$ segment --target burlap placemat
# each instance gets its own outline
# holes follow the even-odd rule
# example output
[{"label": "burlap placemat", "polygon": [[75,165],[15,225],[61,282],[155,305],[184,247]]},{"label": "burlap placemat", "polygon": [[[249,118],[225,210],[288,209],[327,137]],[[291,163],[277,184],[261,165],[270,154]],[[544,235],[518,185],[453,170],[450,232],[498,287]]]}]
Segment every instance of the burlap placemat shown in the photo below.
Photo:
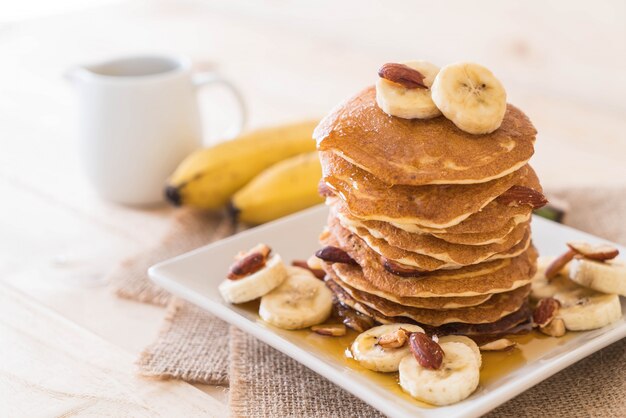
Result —
[{"label": "burlap placemat", "polygon": [[231,339],[230,343],[231,359],[229,371],[231,386],[229,397],[229,405],[232,417],[252,418],[261,417],[304,417],[367,418],[384,417],[379,412],[294,360],[286,356],[235,327],[231,327]]},{"label": "burlap placemat", "polygon": [[578,417],[582,418],[593,417],[626,417],[626,354],[626,340],[621,340],[575,364],[544,381],[487,414],[487,418],[558,417]]},{"label": "burlap placemat", "polygon": [[176,378],[191,382],[218,385],[228,385],[229,343],[229,325],[195,306],[173,297],[168,306],[165,324],[155,342],[142,352],[137,362],[140,374],[147,377],[166,378]]}]

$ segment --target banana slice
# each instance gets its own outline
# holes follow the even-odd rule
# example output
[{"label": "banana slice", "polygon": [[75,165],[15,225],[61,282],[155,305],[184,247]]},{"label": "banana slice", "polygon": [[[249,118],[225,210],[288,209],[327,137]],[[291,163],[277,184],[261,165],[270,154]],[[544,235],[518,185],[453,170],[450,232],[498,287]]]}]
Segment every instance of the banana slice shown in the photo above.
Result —
[{"label": "banana slice", "polygon": [[[562,274],[548,281],[543,272],[545,268],[545,259],[541,259],[540,268],[532,282],[531,298],[537,300],[551,297],[557,300],[561,305],[555,317],[563,320],[567,330],[576,331],[590,330],[603,327],[617,321],[622,317],[621,306],[618,295],[601,293],[582,286],[570,280],[566,275]],[[570,271],[573,266],[569,265]]]},{"label": "banana slice", "polygon": [[323,323],[330,316],[332,309],[332,293],[326,286],[323,281],[318,279],[308,270],[296,267],[287,267],[288,277],[282,284],[261,298],[259,313],[263,320],[275,326],[285,329],[300,329]]},{"label": "banana slice", "polygon": [[441,344],[448,342],[458,342],[463,343],[467,345],[471,348],[475,355],[478,363],[478,367],[481,368],[482,366],[482,355],[479,347],[474,340],[468,337],[459,335],[449,335],[447,336],[439,337],[438,343]]},{"label": "banana slice", "polygon": [[588,289],[581,288],[579,291],[558,295],[555,298],[561,302],[561,306],[558,311],[557,318],[563,319],[566,330],[577,331],[590,330],[600,328],[620,320],[622,316],[621,305],[618,295],[612,294],[601,294]]},{"label": "banana slice", "polygon": [[619,295],[626,296],[626,266],[623,262],[610,260],[603,262],[596,261],[588,259],[581,259],[575,258],[570,262],[569,271],[569,275],[570,279],[581,285],[585,286],[600,292]]},{"label": "banana slice", "polygon": [[259,298],[273,290],[283,282],[287,277],[287,270],[280,256],[277,254],[270,257],[263,268],[256,272],[246,277],[234,280],[224,280],[218,287],[220,293],[227,302],[235,304],[247,302]]},{"label": "banana slice", "polygon": [[[378,78],[376,85],[376,98],[378,106],[386,113],[392,116],[408,119],[429,119],[440,115],[441,113],[431,98],[431,89],[417,88],[410,89],[398,84],[382,78]],[[423,82],[427,87],[431,86],[436,76],[439,71],[439,67],[426,61],[409,61],[401,63],[420,72],[424,77]]]},{"label": "banana slice", "polygon": [[506,92],[499,80],[485,67],[472,63],[457,63],[443,67],[437,75],[431,87],[432,99],[441,112],[460,129],[471,134],[484,134],[492,132],[499,128],[503,120],[506,110]]},{"label": "banana slice", "polygon": [[402,359],[399,365],[399,380],[401,387],[413,397],[419,400],[435,405],[449,405],[465,399],[475,391],[479,383],[480,367],[473,349],[468,345],[462,342],[442,342],[438,343],[444,352],[443,362],[440,368],[435,370],[425,368],[420,365],[412,354],[408,355]]},{"label": "banana slice", "polygon": [[393,372],[398,370],[398,367],[403,357],[410,355],[410,351],[408,343],[398,348],[384,348],[377,344],[379,340],[383,335],[391,334],[402,328],[410,332],[425,332],[422,328],[413,324],[396,323],[396,324],[383,325],[371,328],[357,336],[351,347],[351,351],[354,359],[358,361],[360,365],[370,370],[381,372]]}]

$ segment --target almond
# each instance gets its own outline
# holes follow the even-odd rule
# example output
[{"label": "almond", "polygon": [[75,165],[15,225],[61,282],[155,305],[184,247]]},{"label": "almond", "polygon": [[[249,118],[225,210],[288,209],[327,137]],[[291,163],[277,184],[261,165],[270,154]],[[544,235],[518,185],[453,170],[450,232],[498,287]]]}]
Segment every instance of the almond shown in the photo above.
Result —
[{"label": "almond", "polygon": [[444,353],[439,344],[434,341],[425,334],[415,332],[417,333],[411,333],[409,337],[409,343],[410,349],[416,360],[422,367],[435,370],[440,368],[443,361]]},{"label": "almond", "polygon": [[321,325],[316,325],[311,327],[311,330],[316,333],[321,335],[337,337],[346,335],[347,331],[344,324],[325,324]]},{"label": "almond", "polygon": [[566,330],[564,322],[561,318],[556,318],[550,322],[547,326],[540,328],[541,332],[547,335],[555,337],[560,337],[566,334]]},{"label": "almond", "polygon": [[613,259],[619,255],[619,250],[616,248],[606,244],[594,245],[584,242],[578,241],[573,242],[568,242],[567,244],[570,249],[581,255],[586,258],[594,260],[602,261],[609,260]]},{"label": "almond", "polygon": [[403,265],[390,260],[383,258],[383,264],[384,268],[389,272],[398,276],[405,277],[417,277],[423,274],[423,271],[415,268],[404,266]]},{"label": "almond", "polygon": [[517,343],[505,338],[502,338],[482,345],[478,348],[482,351],[502,351],[514,348],[517,344]]},{"label": "almond", "polygon": [[533,313],[532,320],[534,325],[543,328],[550,324],[555,317],[560,307],[560,302],[553,298],[544,298],[539,301]]},{"label": "almond", "polygon": [[329,263],[334,263],[351,264],[356,265],[357,263],[343,250],[337,247],[331,246],[327,246],[315,252],[315,256]]},{"label": "almond", "polygon": [[360,333],[372,328],[375,324],[372,318],[362,314],[347,306],[338,301],[335,301],[334,306],[334,314],[337,318],[341,319],[344,325]]},{"label": "almond", "polygon": [[383,335],[379,337],[377,344],[383,348],[389,349],[390,348],[398,348],[402,347],[407,343],[410,333],[402,328],[400,328],[394,332]]},{"label": "almond", "polygon": [[254,247],[248,251],[243,251],[237,254],[235,258],[237,260],[241,259],[250,254],[257,253],[261,253],[266,259],[268,258],[270,253],[271,253],[271,248],[265,244],[260,243],[262,244],[258,244]]},{"label": "almond", "polygon": [[496,199],[500,203],[509,206],[514,206],[529,205],[536,209],[542,207],[548,203],[546,197],[540,192],[528,187],[516,185],[510,188]]},{"label": "almond", "polygon": [[378,71],[378,76],[394,83],[399,84],[408,89],[414,89],[416,88],[429,89],[423,82],[425,76],[418,71],[406,65],[398,63],[385,63]]},{"label": "almond", "polygon": [[263,254],[259,252],[255,252],[247,255],[241,258],[234,263],[230,268],[229,272],[227,276],[229,280],[237,280],[248,276],[258,271],[265,266],[266,258]]},{"label": "almond", "polygon": [[300,260],[295,260],[293,261],[292,262],[292,266],[299,267],[305,269],[309,271],[317,278],[321,280],[323,280],[325,276],[325,272],[323,270],[319,269],[314,269],[310,267],[309,266],[307,262],[308,261]]},{"label": "almond", "polygon": [[573,259],[577,252],[570,250],[555,259],[546,269],[544,274],[547,279],[550,280],[558,276],[562,269]]}]

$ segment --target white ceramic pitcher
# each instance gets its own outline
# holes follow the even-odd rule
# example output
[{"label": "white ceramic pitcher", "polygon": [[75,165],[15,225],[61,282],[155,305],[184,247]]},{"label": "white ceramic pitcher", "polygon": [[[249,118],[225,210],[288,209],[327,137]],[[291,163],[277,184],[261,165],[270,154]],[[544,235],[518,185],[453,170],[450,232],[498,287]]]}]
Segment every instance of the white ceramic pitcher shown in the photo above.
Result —
[{"label": "white ceramic pitcher", "polygon": [[146,205],[163,201],[164,182],[184,157],[202,145],[202,129],[198,107],[197,92],[200,87],[218,83],[228,86],[237,100],[240,124],[236,131],[240,130],[245,120],[245,108],[240,95],[233,86],[214,72],[193,73],[190,60],[182,57],[160,56],[134,56],[74,68],[67,73],[67,77],[78,88],[81,148],[88,176],[101,196],[115,202],[132,205]]}]

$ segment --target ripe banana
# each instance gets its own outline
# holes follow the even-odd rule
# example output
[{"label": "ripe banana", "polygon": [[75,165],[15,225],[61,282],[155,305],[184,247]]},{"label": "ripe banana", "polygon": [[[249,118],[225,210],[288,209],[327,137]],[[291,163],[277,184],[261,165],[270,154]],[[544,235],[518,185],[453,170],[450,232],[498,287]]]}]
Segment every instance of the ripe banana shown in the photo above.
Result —
[{"label": "ripe banana", "polygon": [[479,347],[474,340],[468,337],[460,335],[449,335],[447,336],[443,336],[438,338],[438,343],[441,344],[448,342],[458,342],[463,343],[470,347],[475,354],[479,369],[482,365],[482,355]]},{"label": "ripe banana", "polygon": [[446,341],[439,344],[444,353],[443,362],[440,368],[435,370],[422,367],[417,361],[413,355],[407,355],[401,361],[399,367],[399,381],[402,388],[416,399],[435,405],[448,405],[461,401],[473,393],[479,384],[479,365],[474,350],[468,345],[462,342]]},{"label": "ripe banana", "polygon": [[603,262],[586,259],[581,259],[575,258],[570,262],[569,271],[569,275],[570,279],[581,285],[585,286],[600,292],[619,295],[626,296],[626,266],[623,262],[610,260]]},{"label": "ripe banana", "polygon": [[298,154],[315,150],[315,143],[312,139],[312,133],[317,123],[315,120],[250,131],[233,140],[199,150],[189,155],[178,167],[166,183],[165,194],[168,200],[176,205],[187,205],[203,209],[217,209],[226,204],[233,194],[263,170],[280,161]]},{"label": "ripe banana", "polygon": [[472,134],[484,134],[492,132],[500,127],[506,111],[506,92],[499,80],[486,68],[477,64],[469,63],[458,63],[443,67],[437,75],[431,87],[432,100],[447,119],[451,120],[459,129]]},{"label": "ripe banana", "polygon": [[226,279],[218,287],[220,293],[227,302],[235,304],[247,302],[261,297],[280,285],[287,277],[287,270],[280,256],[277,254],[270,257],[263,268],[256,272],[244,278],[234,280]]},{"label": "ripe banana", "polygon": [[550,260],[542,258],[539,263],[539,269],[532,281],[531,298],[537,300],[551,297],[557,300],[561,305],[557,312],[556,318],[562,319],[567,330],[576,331],[590,330],[603,327],[617,321],[622,317],[621,306],[618,295],[601,293],[582,286],[572,281],[563,273],[548,281],[545,276],[544,271]]},{"label": "ripe banana", "polygon": [[357,336],[351,347],[351,351],[354,359],[358,361],[360,365],[370,370],[381,372],[393,372],[398,370],[399,364],[403,357],[410,355],[410,350],[407,343],[398,348],[383,348],[378,343],[381,336],[393,333],[402,328],[410,332],[425,332],[422,328],[413,324],[395,323],[397,324],[382,325],[371,328]]},{"label": "ripe banana", "polygon": [[330,316],[332,309],[332,293],[326,286],[323,281],[318,279],[308,270],[296,267],[287,267],[288,277],[282,284],[261,298],[259,314],[264,321],[283,329],[300,329],[323,323]]},{"label": "ripe banana", "polygon": [[317,152],[313,152],[293,157],[275,164],[261,173],[233,196],[231,204],[240,221],[253,224],[259,224],[273,220],[323,202],[323,198],[318,194],[317,186],[322,174],[321,168]]},{"label": "ripe banana", "polygon": [[[418,88],[414,88],[410,89],[381,77],[377,80],[376,87],[376,98],[378,106],[387,114],[407,119],[427,119],[439,116],[441,112],[432,100],[430,89]],[[436,76],[439,71],[439,67],[426,61],[409,61],[400,63],[420,72],[424,77],[423,82],[427,87],[431,86]]]}]

